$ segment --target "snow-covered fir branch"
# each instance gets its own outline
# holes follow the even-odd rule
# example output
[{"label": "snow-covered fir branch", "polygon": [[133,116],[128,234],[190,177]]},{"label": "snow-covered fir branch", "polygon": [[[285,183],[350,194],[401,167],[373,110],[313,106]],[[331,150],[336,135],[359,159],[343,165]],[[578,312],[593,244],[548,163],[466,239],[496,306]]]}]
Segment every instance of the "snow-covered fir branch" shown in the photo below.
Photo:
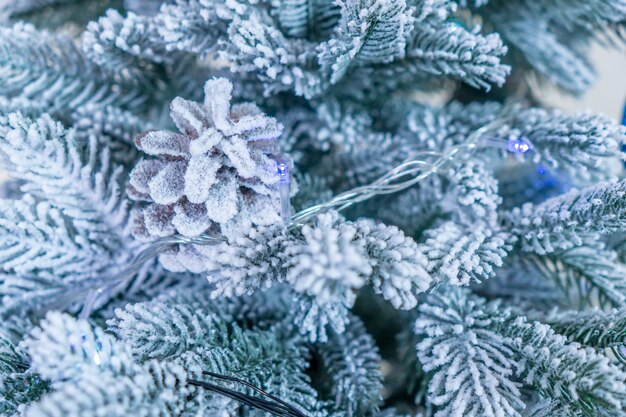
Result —
[{"label": "snow-covered fir branch", "polygon": [[78,107],[89,103],[112,104],[131,109],[141,109],[154,92],[139,89],[133,80],[119,76],[95,65],[85,57],[69,37],[52,34],[38,30],[31,25],[17,22],[13,27],[4,27],[0,33],[3,45],[0,54],[0,66],[2,70],[2,87],[0,91],[6,97],[22,97],[46,103],[46,111],[65,117]]},{"label": "snow-covered fir branch", "polygon": [[554,197],[540,204],[525,204],[504,214],[505,223],[510,226],[510,230],[521,239],[523,250],[536,252],[540,254],[549,253],[559,249],[567,249],[582,245],[585,236],[595,233],[605,234],[623,230],[626,225],[626,208],[624,201],[626,183],[622,180],[617,181],[609,181]]},{"label": "snow-covered fir branch", "polygon": [[[609,359],[590,348],[584,348],[556,333],[546,324],[529,322],[523,317],[517,317],[510,311],[501,307],[498,302],[487,302],[462,290],[455,290],[445,296],[436,293],[420,310],[416,324],[416,331],[424,340],[418,344],[418,359],[430,369],[440,369],[430,377],[428,396],[434,405],[439,407],[438,415],[452,415],[460,413],[503,415],[520,415],[524,407],[515,374],[522,384],[533,386],[545,397],[557,401],[553,411],[569,415],[611,415],[623,409],[626,393],[623,382],[625,376],[621,367],[611,363]],[[434,351],[434,345],[443,347]],[[471,394],[477,389],[479,394]]]},{"label": "snow-covered fir branch", "polygon": [[[0,2],[0,414],[7,417],[110,416],[181,416],[260,417],[281,400],[305,417],[448,417],[471,416],[618,417],[626,407],[624,360],[626,292],[626,228],[623,157],[626,129],[605,116],[588,112],[568,114],[545,106],[537,90],[549,82],[568,94],[582,95],[597,77],[588,54],[593,42],[607,48],[624,46],[626,0],[25,0]],[[235,381],[245,381],[266,392],[267,396]]]},{"label": "snow-covered fir branch", "polygon": [[578,312],[556,312],[547,316],[544,320],[557,332],[582,345],[598,348],[604,348],[622,345],[626,336],[624,333],[624,320],[626,320],[624,308],[613,310],[607,313],[602,312],[598,310],[593,310]]}]

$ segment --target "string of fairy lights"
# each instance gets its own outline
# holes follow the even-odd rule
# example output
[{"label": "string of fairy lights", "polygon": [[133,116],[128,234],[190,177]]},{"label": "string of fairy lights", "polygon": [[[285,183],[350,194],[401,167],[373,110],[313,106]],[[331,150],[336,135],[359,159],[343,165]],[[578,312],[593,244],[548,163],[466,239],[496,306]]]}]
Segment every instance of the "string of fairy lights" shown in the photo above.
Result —
[{"label": "string of fairy lights", "polygon": [[[532,150],[532,146],[526,139],[520,138],[502,139],[486,135],[503,125],[508,119],[500,118],[476,130],[461,143],[451,146],[442,152],[430,151],[422,151],[412,154],[402,163],[396,166],[374,182],[338,194],[326,202],[309,207],[290,216],[291,206],[289,200],[289,173],[288,166],[284,161],[277,164],[281,213],[285,227],[289,230],[296,229],[311,221],[320,214],[331,210],[342,211],[358,203],[363,202],[377,196],[400,192],[414,186],[428,177],[442,171],[455,161],[468,158],[479,148],[499,148],[515,153],[525,153]],[[131,261],[115,274],[116,278],[96,279],[77,284],[70,293],[65,292],[51,304],[46,304],[45,309],[59,307],[84,298],[83,307],[80,314],[81,319],[89,317],[98,300],[113,289],[130,281],[146,262],[154,258],[163,251],[170,247],[182,244],[205,245],[216,245],[228,242],[222,235],[202,234],[196,237],[190,237],[175,235],[157,239],[138,251]]]},{"label": "string of fairy lights", "polygon": [[[311,221],[320,214],[331,210],[342,211],[354,205],[377,196],[400,192],[417,184],[430,176],[441,172],[456,161],[468,158],[479,148],[500,148],[512,153],[526,153],[532,150],[532,144],[524,138],[513,138],[503,139],[487,135],[507,122],[509,118],[499,118],[473,132],[464,142],[451,146],[442,152],[430,151],[420,151],[412,154],[402,163],[396,166],[374,182],[338,194],[326,202],[309,207],[292,215],[289,197],[290,177],[288,165],[283,157],[277,161],[277,169],[281,216],[286,230],[293,230]],[[88,319],[100,300],[116,288],[129,282],[142,268],[148,262],[170,247],[181,244],[206,245],[216,245],[228,242],[223,236],[206,234],[195,237],[176,235],[158,239],[139,250],[130,262],[117,272],[115,280],[109,276],[77,283],[71,291],[62,291],[53,301],[42,306],[43,310],[59,308],[78,302],[83,299],[79,318]],[[203,375],[231,384],[242,384],[249,392],[243,392],[205,381],[189,380],[188,384],[225,396],[247,405],[277,416],[308,417],[295,407],[241,379],[203,371]],[[92,359],[98,366],[102,362],[97,352]]]}]

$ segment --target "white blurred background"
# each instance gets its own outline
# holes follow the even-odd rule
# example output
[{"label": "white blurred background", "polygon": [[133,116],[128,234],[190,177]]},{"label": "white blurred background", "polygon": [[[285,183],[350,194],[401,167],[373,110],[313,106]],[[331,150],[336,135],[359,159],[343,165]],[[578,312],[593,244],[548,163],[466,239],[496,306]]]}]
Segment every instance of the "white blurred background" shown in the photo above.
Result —
[{"label": "white blurred background", "polygon": [[589,91],[582,97],[574,98],[563,95],[554,89],[542,89],[543,98],[550,104],[569,112],[589,109],[594,112],[600,112],[621,122],[626,100],[626,49],[618,50],[613,49],[609,50],[600,46],[596,46],[591,57],[597,71],[597,80]]}]

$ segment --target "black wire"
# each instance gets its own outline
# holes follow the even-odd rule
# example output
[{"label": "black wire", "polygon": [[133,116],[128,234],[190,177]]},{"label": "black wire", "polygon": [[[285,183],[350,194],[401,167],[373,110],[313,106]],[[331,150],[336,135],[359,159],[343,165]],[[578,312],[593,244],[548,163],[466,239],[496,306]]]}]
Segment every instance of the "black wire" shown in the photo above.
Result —
[{"label": "black wire", "polygon": [[307,417],[301,413],[292,406],[284,401],[268,393],[244,380],[239,379],[234,377],[220,375],[207,371],[202,371],[203,375],[211,376],[212,377],[229,381],[236,382],[240,383],[269,398],[282,405],[288,409],[294,412],[299,413],[298,416],[303,417]]},{"label": "black wire", "polygon": [[189,380],[190,385],[198,386],[233,399],[251,407],[257,408],[278,416],[289,417],[299,417],[303,415],[300,412],[294,409],[285,409],[282,405],[278,405],[274,403],[260,398],[256,398],[239,392],[201,381]]},{"label": "black wire", "polygon": [[290,409],[286,409],[281,405],[277,405],[269,401],[260,398],[256,398],[245,394],[209,383],[201,382],[198,384],[194,384],[226,396],[249,406],[257,408],[275,415],[289,417],[296,417],[297,415],[293,414]]},{"label": "black wire", "polygon": [[201,374],[218,379],[239,383],[248,387],[264,396],[269,397],[272,401],[254,396],[206,382],[195,380],[188,380],[189,385],[200,387],[228,397],[244,404],[267,412],[277,416],[286,417],[307,417],[307,416],[289,404],[278,398],[253,385],[246,381],[233,377],[221,375],[206,371]]},{"label": "black wire", "polygon": [[[244,404],[275,414],[277,410],[275,410],[264,400],[246,396],[245,394],[212,384],[200,381],[190,380],[189,384],[201,387],[236,400]],[[281,411],[279,415],[283,415]]]}]

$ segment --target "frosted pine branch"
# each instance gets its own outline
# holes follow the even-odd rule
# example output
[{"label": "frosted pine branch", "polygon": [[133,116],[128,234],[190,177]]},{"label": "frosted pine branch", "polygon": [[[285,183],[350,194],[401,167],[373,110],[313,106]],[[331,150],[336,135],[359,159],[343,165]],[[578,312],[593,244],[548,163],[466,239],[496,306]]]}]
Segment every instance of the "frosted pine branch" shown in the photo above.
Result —
[{"label": "frosted pine branch", "polygon": [[117,72],[128,78],[144,84],[146,88],[157,90],[166,87],[157,81],[159,76],[165,69],[160,65],[181,57],[170,56],[166,53],[165,46],[158,35],[156,25],[148,18],[130,13],[124,18],[116,10],[109,9],[106,14],[96,22],[90,22],[82,38],[82,48],[86,56],[100,67],[108,70]]},{"label": "frosted pine branch", "polygon": [[536,163],[546,163],[549,167],[565,170],[572,176],[587,179],[595,177],[610,177],[612,171],[610,166],[611,160],[617,161],[620,155],[619,147],[626,137],[626,130],[621,126],[615,125],[613,121],[603,116],[586,113],[580,113],[572,115],[566,115],[556,111],[549,112],[538,109],[529,109],[516,116],[509,135],[528,139],[535,149],[529,156]]},{"label": "frosted pine branch", "polygon": [[64,215],[73,218],[75,226],[84,230],[85,235],[103,245],[118,245],[127,216],[127,204],[124,197],[127,173],[125,168],[111,159],[109,150],[97,143],[94,136],[87,138],[87,143],[80,143],[73,130],[66,129],[46,115],[34,121],[17,113],[9,114],[5,137],[0,142],[0,149],[7,157],[11,164],[8,169],[11,175],[26,182],[22,189],[26,192],[45,198],[63,211]]},{"label": "frosted pine branch", "polygon": [[561,196],[554,197],[539,205],[526,204],[504,214],[505,223],[515,235],[520,238],[522,249],[526,251],[532,251],[542,254],[553,252],[560,249],[567,249],[581,244],[585,236],[594,233],[606,234],[623,230],[626,225],[626,207],[624,200],[626,182],[622,181],[606,182],[579,190],[574,190]]},{"label": "frosted pine branch", "polygon": [[358,65],[385,64],[404,57],[408,35],[413,28],[414,19],[411,7],[403,0],[395,2],[371,0],[360,2],[353,0],[343,0],[338,3],[341,8],[342,17],[335,36],[319,46],[319,60],[322,70],[330,73],[330,82],[334,84],[341,80],[348,72],[352,66]]},{"label": "frosted pine branch", "polygon": [[427,302],[419,307],[415,330],[421,341],[417,345],[417,355],[425,371],[430,373],[427,398],[436,408],[435,417],[463,415],[494,415],[521,416],[521,411],[524,407],[521,397],[519,384],[513,381],[513,375],[518,365],[513,357],[512,341],[492,330],[507,318],[499,310],[497,304],[487,304],[482,300],[468,300],[462,290],[453,290],[445,295],[436,294],[427,298]]},{"label": "frosted pine branch", "polygon": [[584,245],[542,255],[530,254],[525,253],[518,255],[524,273],[531,274],[540,279],[551,281],[561,290],[561,295],[573,305],[593,305],[593,299],[597,298],[603,306],[622,306],[626,299],[626,281],[625,277],[626,267],[618,260],[615,252],[603,248],[597,245]]},{"label": "frosted pine branch", "polygon": [[565,336],[570,340],[578,342],[582,345],[596,348],[617,347],[622,345],[626,339],[626,311],[622,308],[613,310],[607,313],[597,310],[593,310],[578,312],[569,311],[565,312],[555,312],[547,316],[544,321],[558,333]]},{"label": "frosted pine branch", "polygon": [[425,233],[425,242],[419,245],[420,252],[428,261],[426,269],[437,281],[446,281],[454,285],[467,285],[473,282],[479,282],[494,276],[496,268],[503,265],[503,261],[511,247],[511,236],[504,232],[493,231],[489,229],[472,231],[452,222],[447,222],[438,227],[431,229]]},{"label": "frosted pine branch", "polygon": [[402,68],[411,73],[418,71],[457,78],[475,87],[489,90],[492,85],[502,85],[510,71],[510,67],[501,63],[500,58],[507,53],[507,49],[497,34],[481,35],[477,31],[473,32],[453,24],[446,24],[425,22],[417,24],[413,34],[409,42],[405,59],[399,62],[396,68],[398,75],[402,77]]},{"label": "frosted pine branch", "polygon": [[0,51],[0,62],[2,86],[0,93],[12,97],[19,97],[42,101],[47,104],[49,112],[65,117],[79,106],[89,103],[96,103],[102,105],[112,104],[129,109],[141,109],[151,97],[149,92],[137,88],[132,81],[121,78],[92,64],[68,37],[55,35],[40,31],[27,24],[18,23],[10,28],[3,28],[0,32],[2,47]]},{"label": "frosted pine branch", "polygon": [[350,306],[354,303],[355,291],[364,285],[366,277],[373,272],[368,262],[363,241],[357,241],[357,228],[351,223],[340,223],[330,214],[321,214],[314,229],[306,224],[301,231],[303,239],[302,245],[289,244],[281,255],[286,259],[288,271],[286,279],[298,292],[306,292],[317,297],[321,303],[334,299],[343,300]]},{"label": "frosted pine branch", "polygon": [[525,383],[533,386],[547,397],[558,401],[561,409],[567,410],[571,413],[581,413],[591,415],[609,415],[623,409],[626,402],[626,389],[623,382],[626,375],[620,367],[610,362],[608,358],[589,348],[584,348],[575,343],[568,344],[566,338],[557,334],[547,325],[539,323],[528,323],[522,317],[501,327],[503,334],[513,339],[513,347],[518,351],[521,374]]},{"label": "frosted pine branch", "polygon": [[110,254],[106,249],[90,241],[87,231],[78,229],[57,209],[44,202],[37,203],[32,197],[27,196],[20,201],[0,200],[0,232],[2,236],[0,255],[3,270],[13,274],[40,274],[43,278],[47,275],[75,279],[90,277],[107,267],[111,261]]}]

